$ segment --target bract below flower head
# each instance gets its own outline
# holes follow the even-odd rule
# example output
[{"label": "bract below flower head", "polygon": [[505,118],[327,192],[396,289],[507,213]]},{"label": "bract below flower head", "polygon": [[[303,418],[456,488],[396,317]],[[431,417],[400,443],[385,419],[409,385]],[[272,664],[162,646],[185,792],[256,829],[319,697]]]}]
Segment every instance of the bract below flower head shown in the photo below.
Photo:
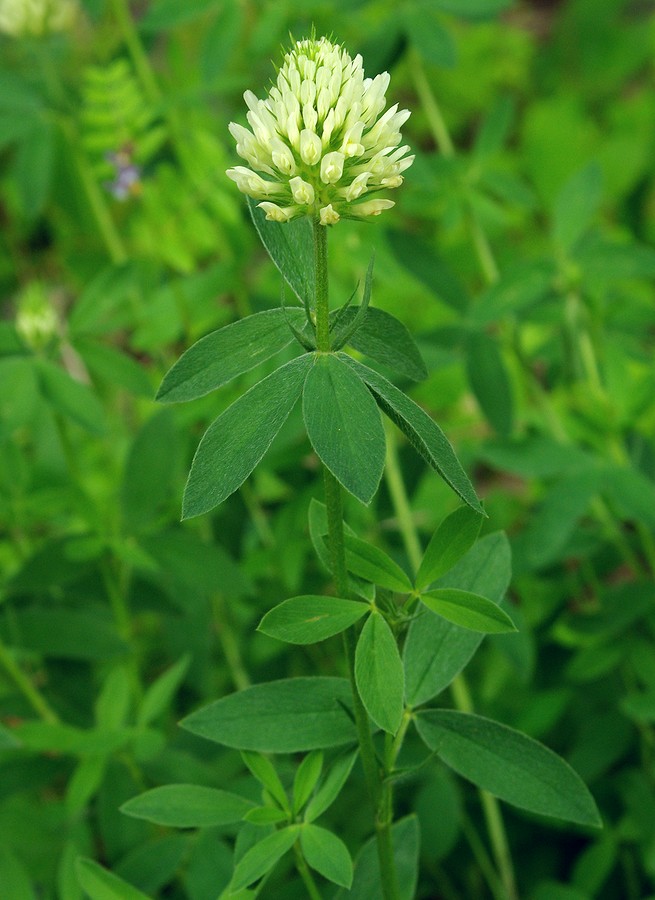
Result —
[{"label": "bract below flower head", "polygon": [[341,218],[364,218],[376,215],[395,204],[379,194],[398,187],[403,183],[402,173],[414,162],[408,146],[401,144],[401,128],[411,114],[395,105],[385,111],[389,74],[385,72],[373,78],[365,78],[361,55],[352,58],[342,47],[324,38],[299,41],[286,55],[274,85],[262,101],[249,90],[243,95],[248,107],[247,119],[250,129],[235,123],[229,125],[238,153],[249,165],[229,168],[227,174],[242,192],[258,200],[268,219],[282,223],[307,214],[325,225],[334,224]]}]

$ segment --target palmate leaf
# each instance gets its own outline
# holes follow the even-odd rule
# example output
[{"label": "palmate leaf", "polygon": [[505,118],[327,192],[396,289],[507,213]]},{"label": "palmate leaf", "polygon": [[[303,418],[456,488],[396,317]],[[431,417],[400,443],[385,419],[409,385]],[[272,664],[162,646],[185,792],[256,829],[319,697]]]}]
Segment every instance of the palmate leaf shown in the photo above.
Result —
[{"label": "palmate leaf", "polygon": [[423,410],[401,391],[385,378],[369,368],[340,352],[339,357],[356,372],[367,385],[381,409],[404,433],[417,451],[431,467],[435,469],[457,494],[473,509],[482,515],[486,515],[476,495],[473,487],[461,466],[452,447],[441,430]]},{"label": "palmate leaf", "polygon": [[203,396],[253,368],[290,344],[294,337],[288,323],[298,327],[305,321],[305,313],[299,308],[280,308],[259,312],[224,327],[204,337],[193,345],[182,355],[165,376],[156,396],[157,400],[169,403],[192,400]]},{"label": "palmate leaf", "polygon": [[601,827],[602,823],[594,801],[587,788],[575,771],[560,757],[542,744],[507,726],[479,716],[460,712],[441,710],[430,710],[420,714],[415,720],[419,734],[430,749],[436,752],[443,761],[459,774],[503,800],[531,812],[564,820],[591,827]]},{"label": "palmate leaf", "polygon": [[183,519],[199,515],[212,509],[238,489],[262,458],[299,398],[306,375],[312,364],[312,356],[306,354],[282,366],[257,384],[238,399],[214,421],[203,437],[195,454],[185,490],[183,505]]},{"label": "palmate leaf", "polygon": [[343,363],[344,354],[316,354],[314,365],[308,373],[303,392],[303,413],[309,439],[322,462],[345,488],[362,502],[368,505],[377,489],[384,468],[386,441],[379,411],[371,395],[358,375]]}]

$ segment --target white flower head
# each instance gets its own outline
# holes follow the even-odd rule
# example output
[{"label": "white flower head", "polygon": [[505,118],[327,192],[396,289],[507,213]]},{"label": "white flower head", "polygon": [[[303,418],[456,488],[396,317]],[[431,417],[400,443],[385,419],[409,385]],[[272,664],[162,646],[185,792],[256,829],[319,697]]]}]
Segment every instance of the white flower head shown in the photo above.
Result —
[{"label": "white flower head", "polygon": [[378,195],[401,186],[402,174],[414,160],[407,145],[401,146],[401,128],[411,113],[394,105],[385,111],[390,76],[385,72],[373,78],[365,78],[361,56],[352,57],[340,46],[322,37],[298,41],[285,56],[275,82],[265,99],[259,99],[249,90],[244,95],[250,129],[232,122],[229,127],[239,155],[248,165],[230,168],[227,173],[241,191],[258,200],[268,219],[282,223],[299,216],[309,215],[324,225],[334,225],[341,218],[367,218],[393,206],[393,202]]},{"label": "white flower head", "polygon": [[79,10],[76,0],[0,0],[0,30],[15,37],[19,37],[27,35],[38,36],[49,33],[69,30],[73,25],[78,14]]}]

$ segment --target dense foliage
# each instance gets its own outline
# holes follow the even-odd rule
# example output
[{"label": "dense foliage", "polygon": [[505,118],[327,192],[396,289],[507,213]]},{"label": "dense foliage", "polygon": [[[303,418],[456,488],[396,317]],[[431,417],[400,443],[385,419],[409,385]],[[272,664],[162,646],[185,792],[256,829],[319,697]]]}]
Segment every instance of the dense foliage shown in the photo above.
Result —
[{"label": "dense foliage", "polygon": [[[404,664],[405,701],[415,707],[439,698],[408,732],[394,774],[396,859],[402,896],[547,900],[642,900],[655,895],[655,336],[654,21],[646,5],[627,0],[330,2],[287,0],[87,0],[58,7],[0,0],[0,831],[0,898],[215,900],[219,896],[305,897],[309,863],[323,896],[371,898],[379,892],[364,772],[355,758],[352,723],[343,712],[350,702],[337,633],[369,611],[361,601],[376,583],[383,598],[420,592],[439,625],[430,633],[398,620],[403,661],[382,615],[368,615],[359,640],[387,655],[367,711],[382,729],[397,731],[403,696],[394,697],[394,668]],[[240,396],[298,355],[282,331],[301,309],[279,316],[281,277],[258,239],[263,227],[224,172],[238,162],[227,123],[244,121],[243,91],[263,92],[289,38],[309,34],[313,25],[363,56],[367,73],[392,72],[393,101],[413,111],[402,132],[416,157],[391,211],[370,223],[342,221],[330,230],[331,297],[341,306],[358,282],[376,311],[351,341],[357,359],[339,368],[346,396],[358,372],[379,404],[393,409],[395,384],[431,414],[449,438],[489,517],[471,517],[466,475],[455,494],[407,428],[387,431],[386,468],[370,506],[345,498],[347,564],[360,593],[333,605],[319,464],[296,405],[253,474],[217,500],[188,488],[181,522],[183,490],[194,452],[205,429]],[[256,360],[190,387],[162,380],[182,353],[207,334],[250,316]],[[326,640],[309,645],[292,606],[295,597],[311,597]],[[543,743],[568,761],[594,795],[605,827],[598,831],[571,769],[563,777]],[[297,723],[308,696],[313,699],[311,729]],[[497,752],[470,754],[467,739],[484,741]],[[243,690],[250,718],[230,713]],[[373,344],[388,327],[394,352]],[[322,440],[324,422],[313,422],[312,445]],[[462,589],[478,599],[462,614]],[[366,501],[378,484],[356,483]]]}]

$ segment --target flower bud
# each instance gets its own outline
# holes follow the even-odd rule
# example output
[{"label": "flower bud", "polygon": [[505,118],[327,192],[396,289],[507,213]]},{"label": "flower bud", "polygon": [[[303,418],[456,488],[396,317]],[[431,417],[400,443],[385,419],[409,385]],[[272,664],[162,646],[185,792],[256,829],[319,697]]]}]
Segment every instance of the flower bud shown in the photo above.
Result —
[{"label": "flower bud", "polygon": [[259,205],[271,221],[284,222],[301,215],[312,216],[325,226],[334,224],[344,217],[369,217],[393,206],[393,202],[380,197],[360,203],[363,194],[398,188],[403,180],[401,173],[414,162],[407,145],[400,146],[402,126],[409,116],[408,110],[399,110],[397,104],[384,111],[390,78],[387,72],[365,79],[361,56],[351,57],[344,49],[324,38],[300,41],[289,51],[266,98],[259,100],[251,90],[244,93],[249,128],[231,122],[229,129],[236,142],[237,153],[249,164],[228,169],[228,175],[241,191],[263,201]]}]

